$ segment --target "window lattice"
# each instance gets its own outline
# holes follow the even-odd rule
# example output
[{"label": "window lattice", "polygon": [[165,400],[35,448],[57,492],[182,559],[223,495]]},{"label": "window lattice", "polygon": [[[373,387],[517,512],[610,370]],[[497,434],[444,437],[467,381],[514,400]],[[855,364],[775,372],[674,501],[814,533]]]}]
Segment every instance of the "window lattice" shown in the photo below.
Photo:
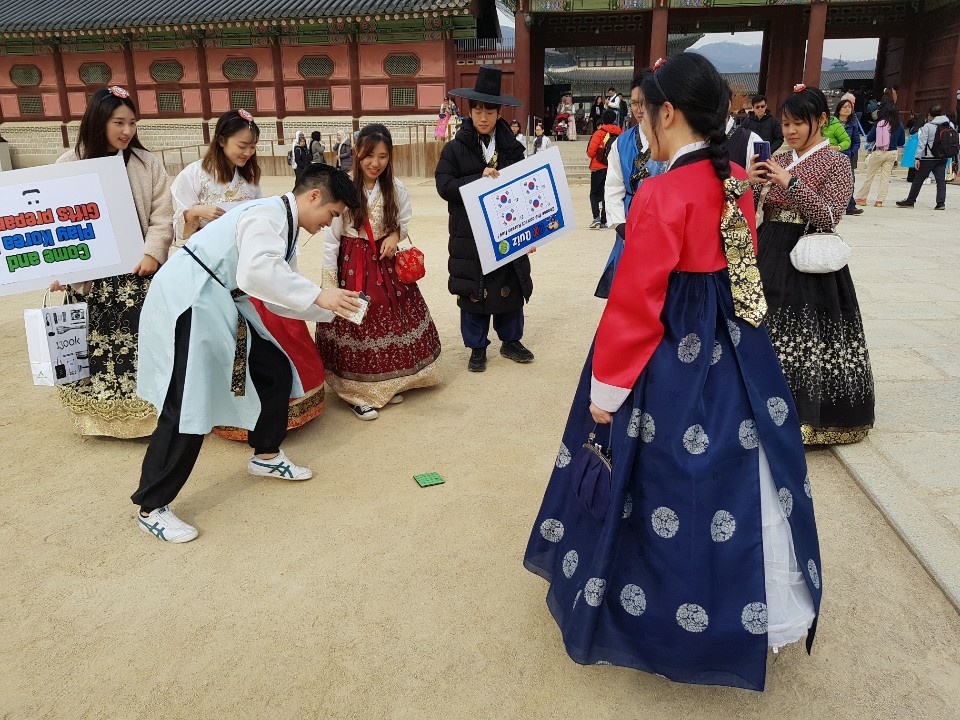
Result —
[{"label": "window lattice", "polygon": [[394,87],[390,89],[390,105],[396,107],[415,107],[415,88],[411,87]]},{"label": "window lattice", "polygon": [[222,66],[223,75],[230,80],[250,80],[256,78],[258,70],[256,64],[253,60],[246,58],[232,58],[225,61]]},{"label": "window lattice", "polygon": [[421,67],[420,59],[415,54],[392,54],[387,56],[384,62],[384,68],[386,73],[391,76],[409,76],[418,74]]},{"label": "window lattice", "polygon": [[310,109],[318,109],[331,108],[331,91],[328,89],[312,89],[308,88],[306,91],[306,107]]},{"label": "window lattice", "polygon": [[179,82],[184,77],[184,70],[182,65],[177,61],[154,61],[150,67],[150,75],[153,80],[158,83],[167,82]]},{"label": "window lattice", "polygon": [[112,70],[106,63],[87,63],[80,66],[79,75],[82,82],[89,85],[108,85],[112,77]]},{"label": "window lattice", "polygon": [[18,96],[20,115],[42,115],[43,113],[42,101],[40,96]]},{"label": "window lattice", "polygon": [[157,92],[158,109],[162,112],[178,112],[183,111],[183,105],[182,94],[179,92]]},{"label": "window lattice", "polygon": [[10,78],[15,86],[22,87],[38,86],[43,78],[39,69],[33,65],[13,65],[10,71]]},{"label": "window lattice", "polygon": [[298,69],[303,78],[326,78],[332,76],[334,69],[334,62],[327,56],[322,55],[318,56],[306,56],[301,59],[298,64]]},{"label": "window lattice", "polygon": [[255,95],[254,91],[250,90],[230,91],[230,104],[233,109],[237,109],[256,110]]}]

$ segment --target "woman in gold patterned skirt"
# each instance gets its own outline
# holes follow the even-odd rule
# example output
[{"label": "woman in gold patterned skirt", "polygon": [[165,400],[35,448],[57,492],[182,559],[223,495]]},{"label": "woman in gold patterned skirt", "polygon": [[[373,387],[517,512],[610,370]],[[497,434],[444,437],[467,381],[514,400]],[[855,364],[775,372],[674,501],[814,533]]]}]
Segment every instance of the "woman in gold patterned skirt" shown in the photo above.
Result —
[{"label": "woman in gold patterned skirt", "polygon": [[755,197],[763,197],[764,221],[759,230],[757,262],[768,307],[767,327],[799,413],[805,445],[857,443],[866,437],[874,422],[874,383],[859,305],[849,266],[832,273],[802,273],[791,264],[790,252],[809,229],[830,230],[843,218],[853,185],[850,164],[845,156],[829,147],[821,132],[829,116],[825,96],[817,89],[798,85],[782,109],[785,142],[792,149],[774,156],[771,161],[755,163],[750,172]]},{"label": "woman in gold patterned skirt", "polygon": [[[129,274],[105,278],[68,288],[68,300],[88,303],[88,337],[90,378],[58,387],[60,400],[74,415],[75,423],[81,434],[130,438],[149,436],[156,427],[156,413],[152,405],[136,396],[136,376],[140,311],[152,276],[166,259],[172,239],[172,203],[169,190],[169,178],[161,161],[143,148],[136,134],[136,109],[126,90],[115,86],[94,92],[82,119],[76,147],[59,158],[58,163],[122,154],[139,220],[140,227],[129,231],[141,233],[144,244],[144,257]],[[65,289],[55,280],[50,289]]]}]

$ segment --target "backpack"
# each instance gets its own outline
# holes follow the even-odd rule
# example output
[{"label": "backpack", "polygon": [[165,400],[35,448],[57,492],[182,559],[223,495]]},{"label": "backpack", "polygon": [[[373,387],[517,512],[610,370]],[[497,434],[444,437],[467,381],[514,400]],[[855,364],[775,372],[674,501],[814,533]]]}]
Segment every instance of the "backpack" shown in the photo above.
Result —
[{"label": "backpack", "polygon": [[607,165],[609,152],[617,137],[611,133],[607,132],[604,137],[603,141],[596,151],[595,157],[594,159],[600,164]]},{"label": "backpack", "polygon": [[288,165],[295,169],[296,167],[296,162],[294,156],[294,151],[292,150],[287,153],[287,161]]},{"label": "backpack", "polygon": [[323,143],[315,140],[311,143],[312,161],[314,163],[325,163],[324,155],[325,147]]},{"label": "backpack", "polygon": [[940,159],[956,157],[960,150],[960,136],[957,131],[947,122],[937,125],[931,150],[932,156]]}]

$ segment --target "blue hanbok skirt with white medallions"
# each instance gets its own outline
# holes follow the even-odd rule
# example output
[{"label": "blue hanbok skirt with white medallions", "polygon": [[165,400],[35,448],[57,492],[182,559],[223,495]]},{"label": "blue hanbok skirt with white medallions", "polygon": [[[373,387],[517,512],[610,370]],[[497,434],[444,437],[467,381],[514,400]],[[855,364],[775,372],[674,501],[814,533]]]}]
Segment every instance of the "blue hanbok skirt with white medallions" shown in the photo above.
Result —
[{"label": "blue hanbok skirt with white medallions", "polygon": [[592,508],[578,499],[577,455],[595,425],[589,414],[592,348],[585,364],[553,472],[525,554],[525,567],[550,581],[547,604],[559,626],[569,656],[578,663],[621,665],[659,674],[675,681],[763,690],[768,645],[779,646],[806,636],[808,650],[812,642],[822,594],[820,555],[810,486],[797,416],[776,355],[764,326],[756,329],[735,317],[727,271],[671,274],[662,316],[664,337],[611,425],[597,428],[602,444],[612,446],[613,466],[606,513],[596,507],[600,493],[592,494]]}]

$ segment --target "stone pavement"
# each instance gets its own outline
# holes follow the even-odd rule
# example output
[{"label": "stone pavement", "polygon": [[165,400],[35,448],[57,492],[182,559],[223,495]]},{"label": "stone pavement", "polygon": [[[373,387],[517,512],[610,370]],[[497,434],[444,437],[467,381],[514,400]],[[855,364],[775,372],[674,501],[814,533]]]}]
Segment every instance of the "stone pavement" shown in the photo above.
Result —
[{"label": "stone pavement", "polygon": [[883,208],[866,207],[863,216],[845,218],[838,229],[855,250],[850,265],[861,308],[876,384],[876,425],[865,442],[834,448],[834,452],[956,607],[960,607],[960,367],[960,186],[948,184],[947,211],[933,211],[935,186],[926,184],[914,209],[897,208],[894,203],[908,195],[904,169],[899,168]]}]

